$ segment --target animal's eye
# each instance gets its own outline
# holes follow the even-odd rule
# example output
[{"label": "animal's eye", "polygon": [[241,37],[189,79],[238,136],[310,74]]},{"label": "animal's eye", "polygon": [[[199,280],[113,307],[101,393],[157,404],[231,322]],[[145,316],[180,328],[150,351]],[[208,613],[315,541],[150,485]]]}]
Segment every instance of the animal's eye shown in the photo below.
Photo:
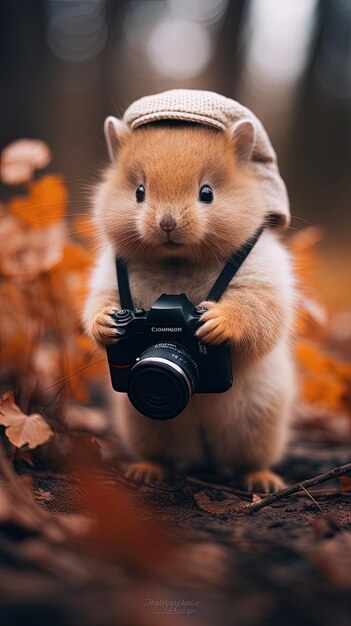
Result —
[{"label": "animal's eye", "polygon": [[136,198],[137,202],[143,202],[145,198],[145,189],[144,185],[139,185],[139,186],[136,190]]},{"label": "animal's eye", "polygon": [[201,187],[199,194],[199,199],[201,202],[210,203],[213,201],[213,192],[210,186],[206,185],[205,185]]}]

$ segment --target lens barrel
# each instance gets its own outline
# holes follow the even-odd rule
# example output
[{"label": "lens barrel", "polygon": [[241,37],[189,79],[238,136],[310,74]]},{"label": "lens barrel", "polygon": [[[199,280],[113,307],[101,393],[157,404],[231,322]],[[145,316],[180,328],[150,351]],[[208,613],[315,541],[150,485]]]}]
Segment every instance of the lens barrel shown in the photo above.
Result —
[{"label": "lens barrel", "polygon": [[155,419],[171,419],[183,411],[190,399],[199,381],[199,372],[197,364],[190,354],[181,346],[176,343],[157,343],[149,347],[141,354],[140,358],[131,370],[130,375],[128,396],[134,407],[145,416]]}]

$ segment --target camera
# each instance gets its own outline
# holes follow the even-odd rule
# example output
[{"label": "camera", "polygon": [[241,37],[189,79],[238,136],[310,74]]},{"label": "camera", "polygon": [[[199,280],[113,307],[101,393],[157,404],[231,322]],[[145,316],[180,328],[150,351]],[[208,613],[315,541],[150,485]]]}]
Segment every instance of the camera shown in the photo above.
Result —
[{"label": "camera", "polygon": [[195,334],[205,309],[201,307],[195,307],[184,294],[174,295],[163,294],[155,302],[148,312],[141,308],[117,310],[114,317],[117,323],[117,343],[107,348],[107,353],[112,385],[116,391],[127,393],[131,402],[138,411],[148,417],[156,419],[171,419],[183,411],[194,393],[219,393],[227,391],[232,386],[232,371],[230,349],[226,343],[216,346],[202,343]]}]

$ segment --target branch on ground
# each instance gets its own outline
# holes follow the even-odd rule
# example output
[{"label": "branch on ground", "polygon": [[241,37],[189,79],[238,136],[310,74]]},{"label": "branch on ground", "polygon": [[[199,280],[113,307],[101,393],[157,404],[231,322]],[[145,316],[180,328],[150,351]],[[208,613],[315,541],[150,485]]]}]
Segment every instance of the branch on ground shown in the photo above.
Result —
[{"label": "branch on ground", "polygon": [[349,463],[330,470],[329,471],[298,483],[289,487],[285,488],[265,497],[259,501],[248,504],[244,509],[245,513],[252,513],[285,497],[307,489],[318,484],[325,482],[339,476],[351,473],[351,463]]}]

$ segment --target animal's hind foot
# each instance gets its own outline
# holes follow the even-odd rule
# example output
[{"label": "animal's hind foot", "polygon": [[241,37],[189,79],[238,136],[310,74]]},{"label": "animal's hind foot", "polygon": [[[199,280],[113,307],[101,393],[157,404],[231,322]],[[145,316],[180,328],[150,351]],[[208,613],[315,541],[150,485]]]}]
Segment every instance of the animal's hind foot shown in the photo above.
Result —
[{"label": "animal's hind foot", "polygon": [[274,492],[286,487],[286,485],[280,476],[273,472],[269,470],[254,470],[246,472],[243,476],[242,481],[244,487],[249,491],[268,493]]},{"label": "animal's hind foot", "polygon": [[129,464],[126,468],[124,472],[125,477],[136,482],[148,484],[153,483],[159,483],[165,480],[167,473],[165,468],[160,464],[148,461],[137,461]]}]

